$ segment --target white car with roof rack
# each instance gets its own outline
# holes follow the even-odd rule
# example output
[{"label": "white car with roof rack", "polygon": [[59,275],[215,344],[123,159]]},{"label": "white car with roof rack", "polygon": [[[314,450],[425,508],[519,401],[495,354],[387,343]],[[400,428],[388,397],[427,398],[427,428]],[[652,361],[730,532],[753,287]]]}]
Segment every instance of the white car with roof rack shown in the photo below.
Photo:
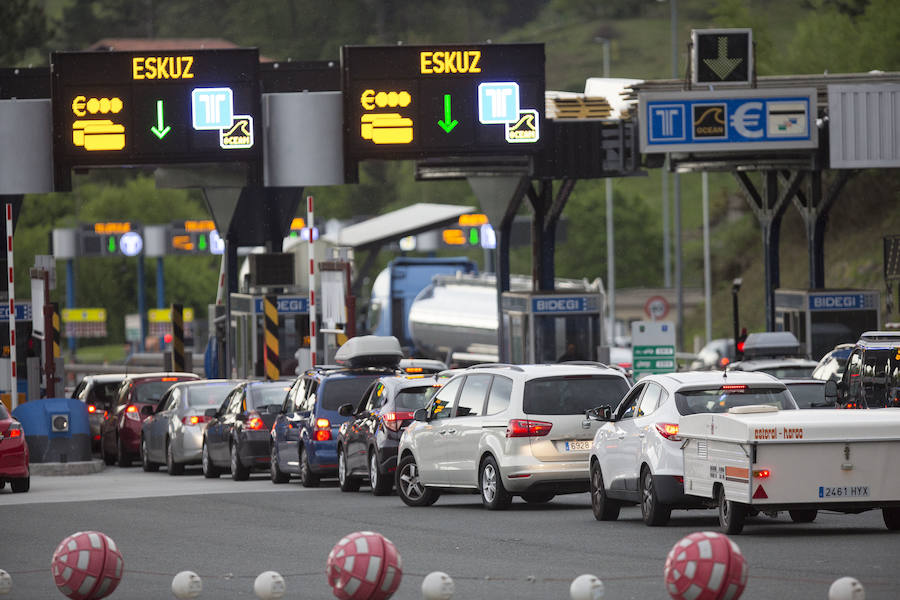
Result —
[{"label": "white car with roof rack", "polygon": [[508,508],[513,496],[520,496],[528,503],[545,503],[558,494],[588,491],[588,454],[598,422],[585,419],[585,411],[600,404],[616,403],[629,388],[627,379],[620,371],[599,363],[521,365],[483,364],[461,370],[445,383],[425,408],[415,411],[414,420],[400,439],[396,484],[401,499],[409,506],[430,506],[444,490],[480,493],[483,505],[490,510]]},{"label": "white car with roof rack", "polygon": [[782,382],[764,373],[742,372],[702,371],[650,375],[638,381],[617,407],[603,406],[589,411],[588,417],[603,423],[594,437],[589,459],[590,467],[590,487],[593,513],[597,520],[616,520],[622,506],[640,504],[643,521],[651,527],[668,523],[673,508],[706,508],[710,504],[703,499],[685,494],[683,482],[684,466],[679,428],[682,417],[689,414],[725,412],[733,406],[767,404],[786,409],[797,409],[796,403]]}]

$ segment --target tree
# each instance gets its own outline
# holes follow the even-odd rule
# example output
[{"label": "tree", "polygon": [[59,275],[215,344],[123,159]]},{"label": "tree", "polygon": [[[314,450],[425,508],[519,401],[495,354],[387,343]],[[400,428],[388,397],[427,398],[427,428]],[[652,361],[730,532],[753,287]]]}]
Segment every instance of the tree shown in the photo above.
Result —
[{"label": "tree", "polygon": [[15,66],[31,51],[44,53],[46,44],[52,36],[52,30],[42,7],[34,4],[29,0],[4,0],[0,5],[0,65],[7,66]]}]

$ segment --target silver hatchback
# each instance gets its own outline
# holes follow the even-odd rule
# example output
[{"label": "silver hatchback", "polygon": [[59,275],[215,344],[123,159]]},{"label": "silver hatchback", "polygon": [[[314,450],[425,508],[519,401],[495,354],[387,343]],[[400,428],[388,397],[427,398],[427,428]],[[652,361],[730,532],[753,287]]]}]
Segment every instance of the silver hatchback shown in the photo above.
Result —
[{"label": "silver hatchback", "polygon": [[629,389],[628,381],[621,371],[596,363],[551,365],[481,365],[462,370],[447,382],[424,409],[416,411],[415,420],[404,433],[400,441],[396,484],[401,499],[409,506],[431,505],[444,490],[480,493],[483,505],[489,509],[505,509],[516,495],[531,503],[545,503],[558,494],[586,492],[589,488],[588,456],[598,423],[585,417],[586,410],[605,404],[617,404]]}]

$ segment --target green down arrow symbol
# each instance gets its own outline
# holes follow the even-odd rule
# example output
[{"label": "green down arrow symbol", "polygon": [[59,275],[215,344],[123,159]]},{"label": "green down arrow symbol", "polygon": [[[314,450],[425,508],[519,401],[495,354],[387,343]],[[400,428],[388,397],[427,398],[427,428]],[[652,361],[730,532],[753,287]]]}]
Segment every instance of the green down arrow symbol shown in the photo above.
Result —
[{"label": "green down arrow symbol", "polygon": [[451,94],[444,94],[444,120],[438,121],[438,125],[447,133],[449,133],[455,128],[459,121],[456,120],[451,120]]},{"label": "green down arrow symbol", "polygon": [[157,100],[157,125],[152,127],[151,128],[151,132],[159,138],[160,140],[164,138],[171,129],[171,126],[164,126],[163,107],[163,100]]}]

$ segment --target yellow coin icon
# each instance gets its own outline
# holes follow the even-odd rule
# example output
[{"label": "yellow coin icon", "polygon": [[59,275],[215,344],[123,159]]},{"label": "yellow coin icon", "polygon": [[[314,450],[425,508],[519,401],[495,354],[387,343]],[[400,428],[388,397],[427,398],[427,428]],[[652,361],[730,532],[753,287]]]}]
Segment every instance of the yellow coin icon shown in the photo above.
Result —
[{"label": "yellow coin icon", "polygon": [[111,112],[116,113],[120,112],[123,107],[123,103],[121,99],[117,97],[115,97],[110,100],[110,108]]},{"label": "yellow coin icon", "polygon": [[91,98],[87,103],[87,111],[92,114],[96,114],[100,108],[100,101],[96,98]]}]

